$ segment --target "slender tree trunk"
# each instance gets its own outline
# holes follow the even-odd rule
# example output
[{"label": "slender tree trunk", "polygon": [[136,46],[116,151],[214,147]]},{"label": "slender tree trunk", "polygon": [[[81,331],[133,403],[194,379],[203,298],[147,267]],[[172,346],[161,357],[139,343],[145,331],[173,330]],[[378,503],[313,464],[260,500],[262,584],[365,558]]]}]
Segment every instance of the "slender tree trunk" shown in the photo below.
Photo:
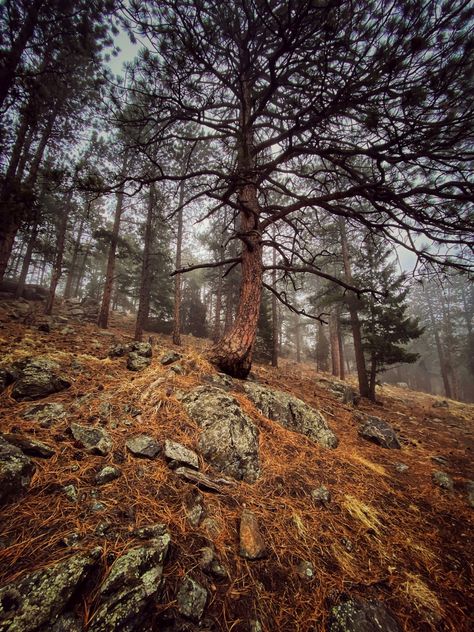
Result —
[{"label": "slender tree trunk", "polygon": [[10,50],[5,54],[3,63],[0,67],[0,108],[1,108],[14,82],[16,71],[28,42],[33,35],[37,23],[40,10],[46,0],[33,0],[30,5],[26,14],[20,30]]},{"label": "slender tree trunk", "polygon": [[452,392],[445,358],[437,325],[435,320],[431,302],[431,298],[425,290],[425,296],[427,301],[430,320],[435,340],[440,366],[440,370],[446,397],[452,398]]},{"label": "slender tree trunk", "polygon": [[337,320],[336,316],[334,312],[332,312],[329,319],[329,333],[330,337],[331,359],[331,363],[332,375],[339,377],[340,373],[340,369],[339,364],[340,360],[339,345],[339,341],[337,331]]},{"label": "slender tree trunk", "polygon": [[153,235],[153,224],[155,209],[156,198],[153,184],[151,185],[149,191],[148,207],[147,214],[144,241],[144,248],[141,275],[141,280],[139,298],[139,305],[137,315],[134,340],[141,341],[146,322],[149,315],[151,279],[151,255]]},{"label": "slender tree trunk", "polygon": [[77,262],[79,254],[83,232],[85,220],[85,215],[82,215],[80,221],[76,238],[74,242],[73,254],[72,255],[70,267],[68,272],[64,294],[64,298],[67,299],[71,297],[72,293],[74,280],[76,275]]},{"label": "slender tree trunk", "polygon": [[341,321],[339,312],[336,312],[336,333],[338,341],[339,361],[339,376],[340,380],[345,380],[344,355],[343,340],[341,328]]},{"label": "slender tree trunk", "polygon": [[[278,312],[277,299],[276,295],[272,293],[272,358],[271,363],[273,367],[278,367]],[[277,277],[277,273],[276,269],[272,269],[272,287],[274,291],[276,291]],[[273,249],[273,266],[276,266],[276,251],[277,250]],[[275,230],[273,233],[273,237],[275,240]]]},{"label": "slender tree trunk", "polygon": [[301,364],[301,325],[299,317],[297,314],[294,314],[294,326],[295,336],[296,358],[296,362]]},{"label": "slender tree trunk", "polygon": [[[182,289],[182,281],[181,274],[176,274],[174,282],[174,315],[173,319],[174,323],[173,332],[173,343],[177,345],[181,345],[181,311]],[[181,181],[179,188],[179,196],[178,203],[179,207],[177,219],[178,219],[175,264],[175,269],[180,269],[182,262],[182,248],[183,226],[183,208],[182,208],[184,201],[184,181]]]},{"label": "slender tree trunk", "polygon": [[216,342],[219,340],[221,333],[221,323],[222,301],[222,293],[223,283],[222,274],[220,270],[218,272],[218,284],[216,294],[215,314],[213,338],[214,342]]},{"label": "slender tree trunk", "polygon": [[35,219],[34,223],[31,229],[26,252],[24,257],[18,283],[15,294],[15,298],[19,298],[23,296],[23,294],[28,273],[31,262],[32,256],[36,242],[39,227],[38,224],[38,219]]},{"label": "slender tree trunk", "polygon": [[[356,367],[358,376],[359,392],[362,397],[370,398],[370,392],[362,341],[361,327],[357,307],[357,299],[353,294],[347,298],[347,304],[350,316],[351,327],[353,339]],[[350,284],[353,283],[348,246],[347,235],[343,218],[340,218],[339,222],[343,260],[346,281]]]},{"label": "slender tree trunk", "polygon": [[[117,247],[121,220],[123,209],[124,191],[122,190],[117,193],[115,213],[110,246],[109,247],[107,264],[100,313],[98,319],[98,327],[105,329],[108,327],[108,323],[113,284],[115,269],[116,251]],[[125,175],[127,163],[127,152],[125,152],[122,165],[121,175],[122,179]]]},{"label": "slender tree trunk", "polygon": [[79,270],[74,290],[74,296],[79,296],[80,290],[85,273],[87,261],[91,251],[91,245],[90,243],[86,245]]},{"label": "slender tree trunk", "polygon": [[369,394],[369,399],[374,402],[376,401],[375,391],[376,383],[376,360],[375,355],[373,352],[371,356],[370,371]]},{"label": "slender tree trunk", "polygon": [[73,190],[71,186],[66,198],[64,208],[59,227],[57,242],[55,259],[53,267],[49,291],[45,306],[44,312],[46,315],[50,315],[53,309],[56,291],[62,272],[62,266],[64,254],[67,225],[71,209]]}]

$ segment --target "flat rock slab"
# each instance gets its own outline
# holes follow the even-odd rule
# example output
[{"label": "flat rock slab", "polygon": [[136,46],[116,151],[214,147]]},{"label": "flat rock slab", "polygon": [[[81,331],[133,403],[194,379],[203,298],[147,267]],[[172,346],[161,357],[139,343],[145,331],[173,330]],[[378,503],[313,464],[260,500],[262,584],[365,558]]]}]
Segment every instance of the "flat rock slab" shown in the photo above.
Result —
[{"label": "flat rock slab", "polygon": [[76,423],[72,423],[70,429],[75,440],[79,442],[85,449],[94,454],[98,454],[104,456],[110,452],[113,444],[109,435],[105,430],[99,427],[90,427],[81,425]]},{"label": "flat rock slab", "polygon": [[146,618],[153,609],[154,604],[159,596],[162,584],[163,565],[171,538],[167,532],[140,546],[135,547],[119,557],[113,564],[107,577],[99,589],[97,609],[93,616],[87,632],[141,632]]},{"label": "flat rock slab", "polygon": [[198,471],[185,467],[180,467],[175,470],[175,472],[178,476],[204,489],[221,493],[222,491],[222,485],[231,485],[236,483],[222,478],[213,479]]},{"label": "flat rock slab", "polygon": [[177,595],[177,602],[179,613],[188,618],[197,622],[202,618],[207,600],[207,590],[196,581],[188,577],[182,582]]},{"label": "flat rock slab", "polygon": [[59,403],[42,403],[31,407],[23,415],[23,419],[31,420],[39,423],[40,427],[50,428],[53,424],[66,416],[66,411],[63,405]]},{"label": "flat rock slab", "polygon": [[27,575],[21,579],[4,587],[0,591],[0,632],[34,632],[44,625],[49,631],[60,615],[69,610],[71,601],[91,575],[101,551],[97,549],[88,554],[80,553],[64,561]]},{"label": "flat rock slab", "polygon": [[244,509],[241,516],[239,533],[240,541],[240,548],[239,552],[240,556],[250,560],[256,560],[266,557],[267,554],[265,542],[260,530],[258,520],[252,512],[246,509]]},{"label": "flat rock slab", "polygon": [[199,450],[205,459],[218,470],[231,477],[251,483],[255,482],[260,475],[259,454],[259,431],[253,422],[241,409],[236,399],[221,389],[210,386],[200,386],[181,397],[181,401],[190,417],[201,426],[202,430],[198,443]]},{"label": "flat rock slab", "polygon": [[243,383],[246,394],[264,416],[283,425],[287,429],[303,434],[326,448],[336,448],[339,440],[329,427],[322,413],[310,407],[303,401],[284,392],[254,383]]},{"label": "flat rock slab", "polygon": [[371,416],[365,418],[362,426],[358,430],[359,435],[363,438],[376,444],[384,448],[391,449],[400,449],[401,446],[396,433],[392,426],[384,420]]},{"label": "flat rock slab", "polygon": [[336,606],[332,609],[332,615],[329,627],[329,632],[402,632],[402,629],[387,608],[381,602],[375,601],[356,600],[354,599],[345,602]]},{"label": "flat rock slab", "polygon": [[172,351],[164,354],[160,359],[160,363],[164,366],[170,365],[171,364],[181,359],[182,355],[176,352]]},{"label": "flat rock slab", "polygon": [[70,382],[66,379],[58,374],[59,366],[54,362],[46,358],[40,357],[26,360],[20,370],[20,376],[14,384],[12,391],[12,397],[18,401],[36,400],[66,389],[70,386]]},{"label": "flat rock slab", "polygon": [[12,445],[17,447],[25,454],[32,456],[43,458],[50,458],[55,454],[55,450],[50,446],[37,440],[21,435],[19,435],[12,433],[2,435],[2,438]]},{"label": "flat rock slab", "polygon": [[190,467],[194,469],[199,469],[199,462],[198,455],[193,451],[187,448],[181,444],[167,439],[164,446],[164,455],[171,467],[186,466]]},{"label": "flat rock slab", "polygon": [[95,480],[97,485],[103,485],[113,481],[117,479],[122,475],[122,471],[118,467],[114,466],[106,466],[100,470],[96,476]]},{"label": "flat rock slab", "polygon": [[133,455],[139,457],[153,459],[161,452],[161,447],[157,440],[148,435],[142,434],[131,438],[126,441],[126,446]]},{"label": "flat rock slab", "polygon": [[0,438],[0,503],[13,499],[26,490],[29,485],[35,469],[34,464],[19,448]]}]

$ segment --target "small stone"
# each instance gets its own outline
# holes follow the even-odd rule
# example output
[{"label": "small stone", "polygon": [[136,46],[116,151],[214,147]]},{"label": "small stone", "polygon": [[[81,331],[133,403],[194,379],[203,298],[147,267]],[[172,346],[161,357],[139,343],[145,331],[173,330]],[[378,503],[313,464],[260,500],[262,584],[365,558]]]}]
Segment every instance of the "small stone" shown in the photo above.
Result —
[{"label": "small stone", "polygon": [[181,444],[170,440],[165,440],[164,455],[172,468],[184,465],[195,469],[199,469],[199,462],[197,454],[193,451],[187,448]]},{"label": "small stone", "polygon": [[127,369],[131,371],[141,371],[148,367],[151,363],[151,358],[141,356],[136,352],[130,352],[127,359]]},{"label": "small stone", "polygon": [[156,524],[138,528],[133,531],[133,535],[141,539],[154,539],[158,538],[167,534],[167,528],[165,524],[161,523],[156,523]]},{"label": "small stone", "polygon": [[0,438],[0,503],[13,499],[26,490],[29,485],[35,469],[35,467],[31,460],[18,448]]},{"label": "small stone", "polygon": [[352,388],[346,385],[343,390],[341,395],[342,403],[344,404],[356,406],[360,403],[360,395]]},{"label": "small stone", "polygon": [[432,405],[433,408],[449,408],[449,405],[447,401],[445,400],[436,400]]},{"label": "small stone", "polygon": [[188,520],[192,526],[197,527],[203,519],[205,515],[204,500],[202,495],[197,491],[190,493],[185,500],[185,509],[186,515]]},{"label": "small stone", "polygon": [[303,579],[309,581],[314,578],[314,568],[313,564],[309,561],[303,559],[298,565],[296,570],[298,575]]},{"label": "small stone", "polygon": [[99,427],[88,427],[76,423],[72,423],[70,429],[75,440],[79,442],[85,449],[94,454],[98,454],[104,456],[108,454],[111,450],[113,445],[108,433],[103,429]]},{"label": "small stone", "polygon": [[106,466],[100,470],[100,471],[97,475],[95,480],[97,485],[102,485],[110,482],[119,478],[122,474],[120,468],[113,466]]},{"label": "small stone", "polygon": [[91,512],[96,513],[102,512],[102,511],[106,510],[106,506],[101,502],[96,500],[91,503],[91,504],[90,508]]},{"label": "small stone", "polygon": [[255,515],[247,509],[243,509],[240,522],[240,556],[250,560],[256,560],[265,557],[267,553],[265,543],[262,534],[261,534],[258,521]]},{"label": "small stone", "polygon": [[198,563],[200,568],[205,572],[219,579],[224,579],[228,577],[228,574],[224,567],[222,566],[217,558],[214,550],[211,546],[201,548],[201,556]]},{"label": "small stone", "polygon": [[130,346],[130,351],[137,353],[140,356],[147,358],[152,358],[152,345],[147,342],[142,342],[134,341]]},{"label": "small stone", "polygon": [[49,446],[35,439],[11,433],[3,435],[3,439],[9,443],[17,447],[25,454],[32,456],[43,458],[50,458],[55,454],[55,450]]},{"label": "small stone", "polygon": [[76,503],[78,500],[78,495],[76,487],[74,485],[70,484],[63,487],[63,490],[67,498],[72,502]]},{"label": "small stone", "polygon": [[108,356],[112,358],[121,357],[123,356],[130,351],[130,345],[118,344],[112,347],[108,352]]},{"label": "small stone", "polygon": [[453,490],[454,486],[452,478],[444,472],[440,471],[436,471],[432,473],[432,479],[435,484],[443,489],[451,491]]},{"label": "small stone", "polygon": [[184,375],[186,374],[186,370],[184,368],[181,364],[173,364],[169,369],[169,373],[172,374],[180,375]]},{"label": "small stone", "polygon": [[341,539],[342,546],[343,545],[347,552],[349,552],[349,553],[353,551],[353,545],[352,541],[349,538],[343,537]]},{"label": "small stone", "polygon": [[409,470],[409,466],[403,463],[399,462],[400,463],[395,463],[395,467],[396,471],[401,472],[399,473],[404,473]]},{"label": "small stone", "polygon": [[174,351],[172,351],[164,354],[160,359],[160,363],[164,366],[170,365],[171,364],[179,360],[182,356],[178,353]]},{"label": "small stone", "polygon": [[358,431],[359,435],[365,439],[374,443],[384,448],[391,449],[400,449],[401,446],[395,431],[391,425],[378,417],[369,416],[365,420],[364,424]]},{"label": "small stone", "polygon": [[317,503],[325,505],[329,504],[331,500],[331,494],[327,487],[323,485],[311,490],[311,496],[313,500]]},{"label": "small stone", "polygon": [[199,621],[203,615],[207,600],[207,592],[205,588],[201,586],[198,582],[188,577],[182,581],[177,597],[178,611],[184,616],[195,621]]},{"label": "small stone", "polygon": [[23,419],[31,420],[39,423],[40,426],[44,428],[49,428],[56,422],[66,416],[66,411],[63,405],[58,403],[44,403],[33,406],[23,413]]},{"label": "small stone", "polygon": [[126,446],[131,453],[135,456],[145,458],[153,459],[159,454],[161,447],[157,440],[148,435],[142,434],[134,437],[126,441]]},{"label": "small stone", "polygon": [[210,517],[206,517],[200,524],[200,528],[204,533],[208,539],[212,541],[217,539],[220,535],[221,529],[218,523],[214,518]]}]

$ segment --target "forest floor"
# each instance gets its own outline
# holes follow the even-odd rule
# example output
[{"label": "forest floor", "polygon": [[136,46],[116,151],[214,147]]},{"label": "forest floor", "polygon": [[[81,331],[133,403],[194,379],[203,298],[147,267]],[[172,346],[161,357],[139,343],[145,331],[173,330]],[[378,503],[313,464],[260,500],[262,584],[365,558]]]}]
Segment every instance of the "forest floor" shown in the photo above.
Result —
[{"label": "forest floor", "polygon": [[[76,538],[75,549],[101,545],[105,572],[117,555],[129,548],[135,528],[162,522],[169,528],[173,544],[164,570],[165,596],[158,615],[174,610],[177,583],[189,572],[209,591],[206,616],[217,631],[247,631],[249,618],[258,619],[266,632],[326,631],[332,606],[347,595],[385,601],[405,631],[468,631],[473,609],[473,510],[469,504],[465,485],[473,478],[474,406],[449,400],[446,407],[439,407],[442,398],[390,386],[378,387],[376,405],[363,399],[357,407],[342,404],[330,388],[332,375],[317,373],[312,366],[281,360],[279,369],[257,364],[253,367],[259,383],[291,393],[322,412],[340,442],[336,450],[326,449],[262,416],[241,391],[233,394],[260,429],[261,476],[255,484],[239,482],[219,494],[202,491],[214,533],[189,525],[183,505],[191,483],[179,479],[163,460],[139,461],[125,450],[124,441],[134,433],[146,432],[161,442],[169,438],[195,449],[199,428],[186,414],[175,394],[205,383],[216,371],[204,358],[207,342],[186,337],[180,351],[186,375],[173,375],[158,360],[164,351],[176,349],[168,336],[154,335],[152,365],[137,374],[126,369],[125,358],[109,359],[108,350],[115,344],[132,340],[132,320],[113,316],[111,329],[102,331],[92,324],[70,320],[45,332],[38,331],[39,316],[11,320],[11,305],[0,307],[0,365],[36,354],[54,359],[72,383],[68,389],[40,401],[61,403],[68,412],[48,429],[22,416],[35,402],[16,402],[9,386],[0,397],[0,431],[26,434],[54,447],[56,454],[50,459],[35,459],[36,469],[28,494],[2,508],[0,523],[0,587],[30,571],[47,566],[71,554],[67,539]],[[265,560],[249,561],[238,556],[239,516],[244,505],[257,514],[269,553]],[[394,425],[402,445],[401,450],[384,449],[359,437],[356,411],[380,417]],[[105,426],[115,447],[108,456],[90,455],[79,448],[67,430],[72,422]],[[199,569],[198,559],[210,536],[229,575],[226,580],[213,580]],[[118,463],[124,475],[99,489],[94,478],[103,465]],[[454,479],[454,490],[444,490],[432,483],[432,472],[442,469]],[[322,483],[331,491],[331,502],[316,507],[309,492]],[[312,562],[314,577],[302,577],[298,571],[301,561]],[[78,502],[72,502],[63,492],[68,484],[78,489]],[[88,600],[78,606],[87,620],[94,606]],[[101,500],[102,511],[90,511],[90,498]],[[401,473],[396,466],[401,463],[409,467]]]}]

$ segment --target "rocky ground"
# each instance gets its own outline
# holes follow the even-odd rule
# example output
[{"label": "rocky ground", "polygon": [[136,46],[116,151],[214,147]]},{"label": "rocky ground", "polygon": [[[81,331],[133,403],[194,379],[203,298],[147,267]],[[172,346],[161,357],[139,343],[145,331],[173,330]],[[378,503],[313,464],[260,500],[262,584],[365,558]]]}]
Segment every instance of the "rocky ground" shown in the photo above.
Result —
[{"label": "rocky ground", "polygon": [[279,369],[256,365],[252,380],[241,382],[217,373],[203,356],[204,343],[189,339],[177,350],[166,336],[155,336],[151,343],[132,344],[130,321],[114,317],[110,331],[100,331],[92,322],[92,306],[62,304],[54,320],[40,317],[40,302],[0,302],[0,504],[0,632],[196,630],[246,632],[327,631],[332,632],[467,631],[472,614],[473,406],[386,385],[378,389],[378,405],[358,401],[353,382],[341,383],[304,365],[283,361]]}]

